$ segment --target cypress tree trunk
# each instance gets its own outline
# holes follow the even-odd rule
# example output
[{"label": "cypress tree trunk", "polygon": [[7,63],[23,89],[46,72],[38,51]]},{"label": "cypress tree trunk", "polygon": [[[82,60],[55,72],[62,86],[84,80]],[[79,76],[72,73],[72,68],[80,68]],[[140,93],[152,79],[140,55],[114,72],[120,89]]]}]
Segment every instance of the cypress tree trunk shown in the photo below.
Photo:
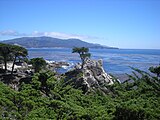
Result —
[{"label": "cypress tree trunk", "polygon": [[158,79],[159,75],[157,72],[157,77]]},{"label": "cypress tree trunk", "polygon": [[83,61],[82,64],[81,69],[83,69],[84,63]]},{"label": "cypress tree trunk", "polygon": [[5,70],[5,74],[7,70],[7,60],[5,56],[4,58]]},{"label": "cypress tree trunk", "polygon": [[13,72],[16,59],[16,54],[15,56],[12,67],[11,75],[13,75]]},{"label": "cypress tree trunk", "polygon": [[81,69],[85,68],[84,67],[84,59],[82,57],[82,64]]}]

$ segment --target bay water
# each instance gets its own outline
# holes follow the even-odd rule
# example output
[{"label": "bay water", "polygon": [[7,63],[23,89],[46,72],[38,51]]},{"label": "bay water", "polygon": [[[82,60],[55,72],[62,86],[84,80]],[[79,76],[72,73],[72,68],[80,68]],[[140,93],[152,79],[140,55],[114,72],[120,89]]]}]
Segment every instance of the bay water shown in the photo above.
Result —
[{"label": "bay water", "polygon": [[[144,71],[148,71],[148,68],[151,66],[158,66],[160,63],[160,50],[144,49],[90,49],[91,57],[91,59],[96,59],[94,60],[102,59],[104,68],[108,73],[115,74],[121,74],[128,73],[130,74],[133,70],[129,67],[132,67],[140,69]],[[51,61],[55,61],[60,62],[60,61],[64,62],[68,62],[70,64],[70,68],[64,68],[64,71],[67,69],[67,70],[75,65],[76,63],[81,62],[79,55],[76,53],[72,53],[72,49],[70,48],[28,48],[29,58],[42,57],[46,60]]]}]

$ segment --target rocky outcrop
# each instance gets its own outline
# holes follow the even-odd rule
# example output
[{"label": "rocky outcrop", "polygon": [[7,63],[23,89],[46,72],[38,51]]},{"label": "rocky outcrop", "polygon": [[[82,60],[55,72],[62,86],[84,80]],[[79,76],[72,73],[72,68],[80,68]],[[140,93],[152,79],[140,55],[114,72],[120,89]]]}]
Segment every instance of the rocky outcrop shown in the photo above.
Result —
[{"label": "rocky outcrop", "polygon": [[113,84],[113,81],[111,76],[104,71],[103,66],[103,61],[101,60],[95,61],[97,60],[86,59],[85,62],[83,69],[83,78],[86,83],[88,87],[93,86],[97,86],[105,84],[109,85]]},{"label": "rocky outcrop", "polygon": [[[65,76],[69,75],[72,80],[73,78],[72,82],[74,82],[74,86],[84,88],[82,89],[86,92],[97,90],[97,89],[100,90],[105,93],[108,93],[109,91],[106,86],[106,85],[110,85],[113,84],[113,78],[108,74],[104,71],[103,65],[103,61],[101,60],[95,61],[97,60],[92,60],[88,58],[85,61],[82,71],[80,68],[81,68],[81,64],[77,64],[75,67],[75,69],[65,74],[67,75]],[[77,75],[77,76],[75,75],[76,73]]]},{"label": "rocky outcrop", "polygon": [[23,82],[28,84],[29,83],[31,82],[32,77],[33,73],[32,66],[27,64],[26,62],[16,62],[14,68],[14,72],[15,73],[11,74],[11,70],[12,68],[13,62],[9,62],[7,65],[7,71],[5,74],[4,65],[5,64],[2,64],[2,68],[0,68],[0,81],[1,81],[6,84],[10,86],[12,88],[16,90],[20,89],[19,88],[19,85]]},{"label": "rocky outcrop", "polygon": [[55,70],[58,68],[67,67],[69,67],[69,63],[65,62],[60,62],[50,61],[46,61],[48,65],[47,66],[48,69],[53,71],[56,72]]},{"label": "rocky outcrop", "polygon": [[[14,68],[14,72],[22,73],[26,71],[29,72],[33,71],[32,70],[32,65],[29,65],[25,62],[15,62]],[[9,71],[13,70],[12,69],[13,62],[8,62],[7,65],[7,70]],[[5,68],[4,64],[2,64],[0,65],[2,69],[6,69]]]},{"label": "rocky outcrop", "polygon": [[11,73],[8,73],[4,74],[0,74],[0,81],[1,81],[6,84],[8,85],[15,90],[18,90],[19,89],[19,85],[24,82],[24,83],[29,84],[31,82],[32,78],[32,76],[28,74],[24,73],[16,73],[13,75],[9,74]]}]

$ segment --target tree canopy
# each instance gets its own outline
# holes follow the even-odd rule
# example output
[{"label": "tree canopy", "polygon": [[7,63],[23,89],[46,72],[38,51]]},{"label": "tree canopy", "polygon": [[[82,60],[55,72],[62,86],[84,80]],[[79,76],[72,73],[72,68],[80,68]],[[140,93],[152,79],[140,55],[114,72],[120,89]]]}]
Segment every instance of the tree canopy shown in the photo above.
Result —
[{"label": "tree canopy", "polygon": [[35,72],[38,72],[42,69],[46,67],[46,61],[42,58],[32,58],[31,61],[30,61],[33,66],[35,70]]},{"label": "tree canopy", "polygon": [[82,67],[83,69],[85,59],[88,57],[91,57],[91,54],[89,52],[89,48],[84,47],[78,48],[79,47],[75,47],[72,49],[72,53],[78,53],[79,54],[82,61]]},{"label": "tree canopy", "polygon": [[20,57],[25,57],[29,54],[28,53],[27,49],[26,49],[23,47],[15,45],[6,44],[0,43],[0,54],[2,57],[3,61],[5,65],[5,71],[7,71],[7,61],[12,61],[13,59],[13,64],[11,74],[13,73],[14,67],[14,66],[16,59],[20,59]]}]

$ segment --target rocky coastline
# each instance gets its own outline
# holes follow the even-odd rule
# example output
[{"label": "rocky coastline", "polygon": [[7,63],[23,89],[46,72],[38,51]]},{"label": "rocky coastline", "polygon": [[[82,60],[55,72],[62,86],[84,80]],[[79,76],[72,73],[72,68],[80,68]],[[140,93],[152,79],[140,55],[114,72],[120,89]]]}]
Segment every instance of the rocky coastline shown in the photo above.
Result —
[{"label": "rocky coastline", "polygon": [[[75,85],[73,86],[79,87],[83,87],[83,88],[85,92],[94,91],[95,89],[99,89],[106,93],[108,92],[106,87],[103,86],[105,85],[109,85],[113,84],[113,78],[109,74],[104,71],[103,65],[103,61],[101,60],[92,60],[88,58],[85,61],[84,67],[85,68],[81,69],[81,64],[79,63],[74,66],[75,67],[71,69],[67,72],[63,74],[66,76],[66,80],[70,80],[69,79],[73,80]],[[10,75],[11,67],[13,63],[9,62],[7,65],[8,72],[4,74],[5,73],[2,73],[4,66],[5,65],[1,64],[1,69],[0,80],[9,85],[13,88],[13,89],[18,90],[18,87],[22,82],[29,83],[31,82],[34,71],[34,70],[31,64],[27,64],[26,62],[19,62],[15,63],[14,76],[12,76]],[[46,60],[47,65],[45,69],[50,70],[56,73],[56,69],[59,68],[65,67],[69,67],[70,64],[66,62],[59,62],[51,61],[53,62],[47,61]],[[81,74],[81,76],[77,76],[80,74]]]}]

